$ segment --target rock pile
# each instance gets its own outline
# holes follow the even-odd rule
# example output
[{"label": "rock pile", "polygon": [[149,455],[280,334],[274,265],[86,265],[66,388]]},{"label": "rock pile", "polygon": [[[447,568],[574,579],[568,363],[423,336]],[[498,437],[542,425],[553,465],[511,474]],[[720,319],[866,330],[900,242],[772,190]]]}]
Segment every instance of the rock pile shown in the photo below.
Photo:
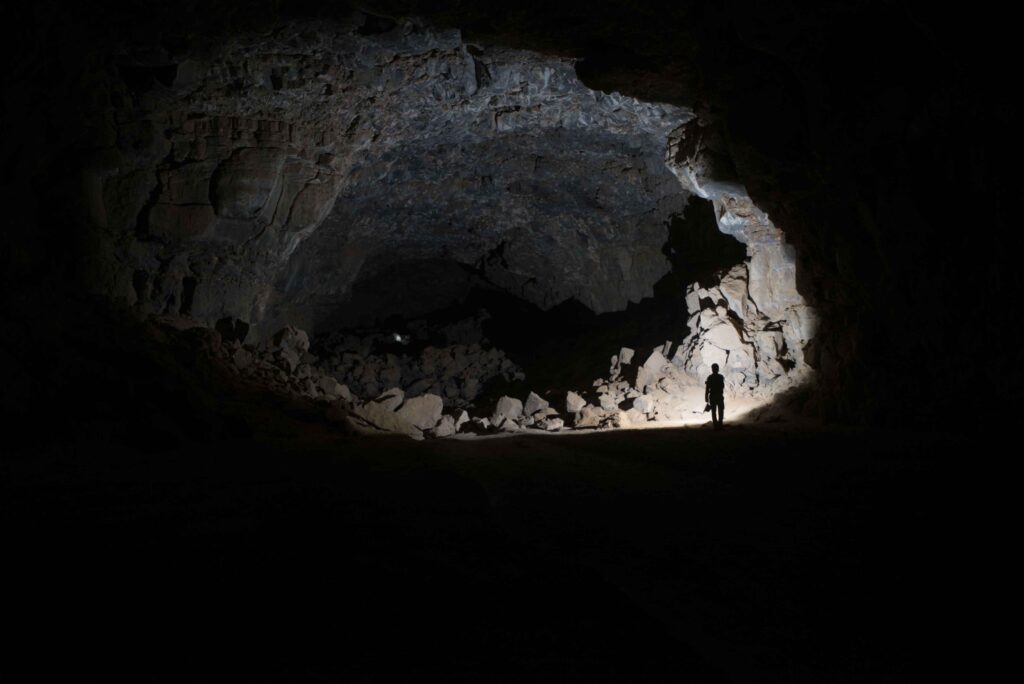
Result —
[{"label": "rock pile", "polygon": [[[421,322],[413,322],[410,335],[377,332],[364,335],[340,334],[327,337],[317,345],[321,355],[319,367],[324,374],[331,375],[358,395],[372,397],[391,387],[401,387],[406,397],[412,398],[430,394],[440,397],[446,407],[470,408],[487,381],[500,376],[507,381],[526,379],[523,371],[508,358],[502,350],[491,347],[480,331],[480,323],[486,315],[478,315],[446,326],[430,335]],[[418,353],[406,353],[406,349],[414,349],[428,337],[436,337],[449,344],[422,347]]]},{"label": "rock pile", "polygon": [[585,397],[575,392],[568,392],[566,399],[566,410],[571,416],[573,427],[579,429],[587,428],[596,429],[633,426],[653,421],[679,421],[692,415],[701,398],[702,387],[698,381],[666,358],[672,347],[671,341],[654,349],[642,364],[634,365],[635,350],[625,347],[611,358],[608,379],[600,378],[594,381],[593,388]]},{"label": "rock pile", "polygon": [[387,432],[407,435],[415,439],[422,439],[426,436],[439,437],[448,437],[453,435],[470,420],[466,411],[460,411],[457,416],[443,414],[443,400],[435,394],[426,394],[416,397],[408,398],[400,388],[395,387],[388,390],[371,401],[356,402],[350,407],[348,417],[351,424],[358,430],[365,433],[374,433]]},{"label": "rock pile", "polygon": [[812,335],[813,320],[810,308],[798,304],[774,313],[767,307],[759,307],[752,297],[747,264],[740,264],[729,270],[715,287],[703,288],[697,282],[689,286],[686,301],[691,333],[680,345],[672,359],[673,364],[686,370],[692,377],[701,378],[710,373],[712,364],[718,364],[729,389],[764,395],[775,394],[804,380],[809,370],[804,363],[803,348]]},{"label": "rock pile", "polygon": [[[303,331],[288,325],[259,345],[244,345],[244,338],[223,339],[216,349],[228,367],[243,378],[262,387],[287,394],[331,402],[340,400],[352,401],[353,397],[348,388],[330,375],[322,373],[317,367],[317,357],[310,353],[308,335]],[[231,323],[225,323],[217,326],[222,329]]]}]

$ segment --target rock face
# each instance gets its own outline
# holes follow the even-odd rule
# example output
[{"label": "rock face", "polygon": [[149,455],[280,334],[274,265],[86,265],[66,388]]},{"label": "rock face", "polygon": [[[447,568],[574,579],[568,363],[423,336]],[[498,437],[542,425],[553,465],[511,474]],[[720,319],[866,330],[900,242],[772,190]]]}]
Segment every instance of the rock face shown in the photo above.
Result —
[{"label": "rock face", "polygon": [[[286,372],[335,394],[343,385],[363,397],[400,387],[401,401],[433,394],[448,406],[469,407],[489,378],[522,379],[522,373],[499,351],[470,343],[427,347],[416,357],[367,351],[365,340],[344,340],[313,358],[304,332],[341,324],[339,307],[361,282],[389,281],[388,301],[417,308],[422,290],[441,292],[465,270],[543,308],[574,298],[596,312],[620,309],[646,296],[671,266],[661,251],[667,236],[666,222],[694,195],[712,201],[719,228],[747,246],[747,260],[721,275],[717,284],[692,285],[685,303],[691,333],[674,352],[671,340],[639,364],[633,385],[619,375],[633,360],[633,349],[624,348],[613,358],[606,390],[590,402],[570,393],[568,411],[579,425],[605,426],[673,414],[666,404],[633,403],[638,396],[694,385],[718,362],[731,389],[768,397],[809,377],[803,351],[814,333],[815,316],[796,289],[795,256],[781,232],[739,184],[715,179],[711,154],[700,143],[702,122],[686,107],[653,103],[588,89],[577,78],[572,60],[519,50],[467,45],[456,30],[439,30],[408,18],[380,30],[366,31],[368,18],[357,13],[344,21],[284,24],[271,33],[245,33],[177,55],[177,69],[166,85],[133,91],[123,79],[109,84],[124,106],[110,105],[118,136],[90,171],[99,242],[93,286],[148,313],[186,315],[203,323],[237,319]],[[416,278],[413,265],[438,264],[429,288]],[[398,408],[372,401],[366,421]],[[489,421],[500,428],[521,419],[499,411]],[[530,396],[527,420],[544,408]]]},{"label": "rock face", "polygon": [[260,338],[289,322],[314,332],[357,282],[402,263],[441,258],[473,267],[491,281],[545,308],[574,297],[595,311],[613,310],[651,294],[651,287],[670,267],[661,252],[667,218],[683,209],[687,194],[663,162],[669,133],[694,117],[690,110],[589,90],[578,81],[571,60],[517,50],[468,47],[455,30],[438,31],[413,20],[402,20],[387,32],[362,32],[366,17],[356,14],[348,22],[285,25],[272,34],[246,34],[181,55],[172,83],[133,93],[123,82],[110,85],[131,108],[107,114],[118,121],[119,139],[90,173],[99,179],[94,193],[107,259],[95,269],[95,286],[151,313],[184,313],[209,324],[228,315],[250,323]]}]

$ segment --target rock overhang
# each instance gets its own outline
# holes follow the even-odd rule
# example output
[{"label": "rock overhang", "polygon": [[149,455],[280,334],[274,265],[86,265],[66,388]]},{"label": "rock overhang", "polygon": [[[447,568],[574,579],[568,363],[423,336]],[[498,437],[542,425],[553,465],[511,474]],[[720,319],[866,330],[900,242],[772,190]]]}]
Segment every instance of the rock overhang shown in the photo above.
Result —
[{"label": "rock overhang", "polygon": [[572,59],[515,49],[466,45],[457,30],[437,30],[414,18],[395,22],[385,31],[365,33],[358,18],[350,22],[288,23],[268,32],[242,34],[184,55],[171,84],[132,94],[128,109],[118,112],[117,164],[99,173],[108,245],[103,287],[150,313],[181,313],[209,324],[228,316],[250,322],[258,339],[288,324],[316,331],[340,323],[335,311],[358,283],[405,265],[443,260],[475,269],[487,281],[545,309],[573,297],[595,312],[619,310],[647,296],[671,267],[664,253],[668,223],[693,196],[713,202],[719,229],[746,244],[748,258],[713,285],[692,287],[685,303],[691,331],[671,362],[696,377],[714,360],[731,369],[730,385],[753,391],[805,374],[802,349],[813,333],[813,313],[796,291],[793,253],[779,230],[734,180],[717,177],[702,141],[704,123],[690,109],[592,90],[579,81]]},{"label": "rock overhang", "polygon": [[[687,195],[663,162],[669,134],[694,118],[689,109],[590,90],[576,78],[573,60],[502,48],[471,48],[455,30],[438,31],[416,20],[400,20],[388,31],[363,36],[357,19],[350,23],[288,24],[269,34],[242,35],[182,59],[172,85],[136,95],[123,129],[140,131],[147,144],[121,145],[119,171],[106,175],[108,188],[132,194],[110,228],[134,232],[106,284],[147,310],[182,308],[173,280],[191,276],[198,284],[187,313],[204,321],[230,315],[253,322],[259,334],[263,320],[288,321],[291,308],[307,308],[311,300],[345,297],[365,260],[447,257],[471,265],[499,248],[506,255],[487,277],[544,307],[575,297],[596,311],[615,310],[645,296],[670,266],[661,253],[668,219],[683,209]],[[322,277],[304,277],[311,267]],[[146,281],[142,290],[127,283]]]}]

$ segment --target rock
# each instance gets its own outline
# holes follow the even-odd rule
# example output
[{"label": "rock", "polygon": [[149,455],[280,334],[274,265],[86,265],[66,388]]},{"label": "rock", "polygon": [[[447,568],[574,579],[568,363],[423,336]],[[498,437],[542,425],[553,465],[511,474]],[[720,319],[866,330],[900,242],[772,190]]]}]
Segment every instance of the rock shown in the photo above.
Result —
[{"label": "rock", "polygon": [[456,420],[451,416],[445,414],[437,425],[432,431],[433,436],[440,438],[449,437],[457,433]]},{"label": "rock", "polygon": [[650,414],[655,410],[654,401],[652,397],[645,395],[637,396],[633,401],[632,408],[644,414]]},{"label": "rock", "polygon": [[459,415],[455,421],[455,426],[457,430],[467,423],[468,423],[470,419],[468,413],[463,410]]},{"label": "rock", "polygon": [[424,378],[415,382],[408,386],[407,392],[409,396],[417,396],[422,394],[432,386],[433,382],[433,378]]},{"label": "rock", "polygon": [[319,388],[332,399],[340,397],[342,393],[342,386],[333,376],[320,376],[319,384]]},{"label": "rock", "polygon": [[650,386],[654,384],[664,376],[664,368],[670,364],[659,349],[655,349],[651,354],[638,371],[637,379],[635,385],[638,391],[643,392]]},{"label": "rock", "polygon": [[580,418],[576,422],[574,428],[601,428],[614,426],[619,411],[611,411],[601,408],[587,405],[582,408],[580,414]]},{"label": "rock", "polygon": [[581,411],[586,406],[586,402],[580,395],[572,391],[568,391],[566,399],[566,409],[568,413],[576,413]]},{"label": "rock", "polygon": [[397,412],[400,417],[412,425],[422,430],[433,428],[441,419],[443,408],[443,400],[439,396],[432,394],[426,394],[419,397],[407,399]]},{"label": "rock", "polygon": [[422,440],[422,431],[383,404],[376,402],[367,402],[350,409],[349,419],[354,428],[362,432],[390,432],[407,435]]},{"label": "rock", "polygon": [[632,348],[622,347],[620,351],[618,356],[619,360],[619,364],[623,365],[627,365],[631,364],[635,352]]},{"label": "rock", "polygon": [[600,401],[599,401],[601,408],[610,411],[616,410],[618,407],[618,403],[613,396],[607,394],[603,394],[599,397]]},{"label": "rock", "polygon": [[525,415],[530,416],[549,407],[549,402],[548,402],[533,392],[530,392],[525,403],[523,411]]},{"label": "rock", "polygon": [[562,418],[555,416],[557,417],[547,417],[537,421],[537,427],[547,431],[558,431],[564,428],[564,422]]},{"label": "rock", "polygon": [[395,411],[402,403],[405,396],[402,389],[395,387],[386,391],[375,398],[373,402],[380,405],[388,411]]},{"label": "rock", "polygon": [[523,414],[523,405],[520,400],[506,396],[502,396],[498,401],[494,412],[491,418],[491,423],[500,428],[521,418]]},{"label": "rock", "polygon": [[641,425],[649,421],[646,413],[634,407],[623,413],[623,422],[630,425]]},{"label": "rock", "polygon": [[279,349],[275,354],[279,366],[288,373],[293,373],[300,363],[300,356],[294,349]]},{"label": "rock", "polygon": [[292,326],[286,326],[273,335],[271,339],[272,349],[277,350],[285,349],[294,350],[301,358],[301,354],[308,351],[310,347],[308,335],[305,331],[299,329]]}]

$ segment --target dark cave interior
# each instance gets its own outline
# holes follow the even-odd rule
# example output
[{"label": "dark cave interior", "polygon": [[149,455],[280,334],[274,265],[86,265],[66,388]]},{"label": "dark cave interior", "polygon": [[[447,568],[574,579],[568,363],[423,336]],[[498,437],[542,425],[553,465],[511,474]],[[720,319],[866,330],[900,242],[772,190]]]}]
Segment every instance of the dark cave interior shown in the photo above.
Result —
[{"label": "dark cave interior", "polygon": [[[828,2],[426,2],[421,0],[97,2],[87,6],[50,0],[7,11],[0,185],[9,224],[0,236],[3,403],[13,447],[4,449],[3,497],[19,648],[33,672],[74,671],[86,678],[396,681],[434,677],[457,681],[918,681],[948,670],[970,603],[950,583],[977,580],[966,566],[1000,531],[976,524],[998,502],[962,472],[965,455],[996,469],[992,433],[1012,424],[1022,385],[1006,302],[1020,288],[1020,234],[1008,227],[1017,106],[1007,83],[1014,31],[1003,10],[869,0]],[[721,351],[733,408],[756,399],[747,419],[716,433],[697,417],[706,369]],[[392,386],[404,393],[387,415],[437,396],[430,423],[373,424]],[[533,393],[547,411],[501,427],[500,399]],[[645,386],[646,359],[665,363]]]}]

